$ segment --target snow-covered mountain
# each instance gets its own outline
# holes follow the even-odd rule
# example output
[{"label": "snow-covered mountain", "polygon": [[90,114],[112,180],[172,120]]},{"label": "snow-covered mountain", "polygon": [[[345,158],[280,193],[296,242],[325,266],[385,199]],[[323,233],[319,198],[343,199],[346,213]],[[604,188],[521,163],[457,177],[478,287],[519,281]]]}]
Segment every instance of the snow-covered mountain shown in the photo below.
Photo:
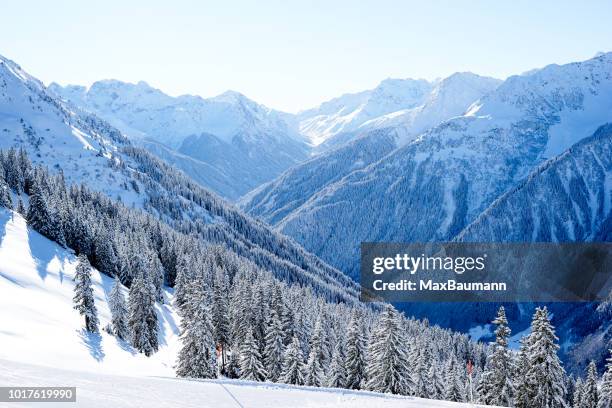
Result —
[{"label": "snow-covered mountain", "polygon": [[335,145],[340,146],[324,152],[313,158],[288,170],[277,179],[258,188],[241,199],[240,204],[251,214],[261,218],[274,225],[282,221],[282,219],[303,204],[318,191],[356,170],[361,169],[379,160],[397,148],[412,140],[423,131],[444,121],[465,113],[471,105],[496,88],[501,81],[468,73],[458,73],[437,82],[422,104],[413,108],[396,112],[373,119],[362,124],[358,131],[341,133],[327,140],[324,144],[328,147]]},{"label": "snow-covered mountain", "polygon": [[[484,96],[463,116],[449,120],[423,133],[419,137],[366,167],[354,171],[340,179],[325,185],[289,214],[284,214],[278,224],[280,230],[290,235],[324,259],[355,277],[358,270],[358,248],[361,241],[395,241],[402,242],[451,239],[476,218],[501,195],[516,185],[547,159],[559,154],[612,119],[612,54],[605,54],[587,61],[560,66],[552,65],[526,75],[511,77],[496,89]],[[293,191],[287,200],[266,199],[265,213],[275,214],[292,201]]]},{"label": "snow-covered mountain", "polygon": [[354,131],[366,122],[384,115],[421,105],[433,87],[431,83],[424,80],[402,79],[388,79],[383,81],[374,89],[351,94],[346,94],[323,103],[318,107],[300,112],[297,116],[300,132],[306,136],[314,145],[318,145],[330,138],[340,133]]},{"label": "snow-covered mountain", "polygon": [[322,282],[355,299],[357,287],[341,273],[306,251],[293,241],[245,215],[231,205],[144,150],[136,147],[114,127],[99,118],[57,98],[39,81],[26,73],[20,66],[8,59],[0,56],[0,149],[6,150],[10,148],[24,149],[34,165],[41,165],[55,172],[61,171],[68,184],[84,184],[91,189],[121,200],[124,204],[145,210],[170,223],[185,227],[185,223],[192,223],[192,228],[202,232],[210,231],[207,236],[211,242],[221,242],[270,271],[276,269],[317,285]]},{"label": "snow-covered mountain", "polygon": [[[166,157],[175,150],[204,163],[199,170],[187,165],[182,169],[207,187],[228,198],[234,199],[264,182],[272,179],[290,166],[304,159],[309,147],[296,130],[289,115],[275,111],[254,102],[238,92],[229,91],[212,98],[187,95],[171,97],[143,82],[132,84],[114,80],[97,81],[89,88],[71,85],[63,87],[54,83],[48,87],[52,92],[80,107],[96,114],[116,127],[133,140],[160,142],[173,150],[165,150]],[[211,167],[212,177],[215,181],[207,182],[207,174],[196,172],[204,169],[207,165]],[[174,162],[180,161],[180,156],[170,158]]]},{"label": "snow-covered mountain", "polygon": [[607,124],[598,129],[594,134],[573,146],[562,154],[547,161],[537,168],[522,182],[501,196],[474,221],[465,228],[455,239],[462,241],[483,242],[555,242],[612,241],[612,124]]},{"label": "snow-covered mountain", "polygon": [[463,114],[470,105],[499,86],[503,81],[493,78],[480,76],[469,72],[456,73],[435,83],[434,87],[426,97],[421,105],[412,108],[395,111],[364,122],[359,128],[363,130],[387,127],[406,127],[412,133],[419,133],[443,121]]},{"label": "snow-covered mountain", "polygon": [[132,178],[128,171],[120,171],[120,167],[129,167],[129,160],[119,155],[119,150],[130,143],[122,134],[95,116],[71,109],[50,95],[41,82],[29,75],[12,61],[0,56],[0,148],[16,147],[27,149],[34,163],[63,171],[67,181],[74,183],[86,182],[93,188],[103,192],[112,197],[120,197],[123,202],[142,205],[143,197],[136,192],[137,185],[142,185]]}]

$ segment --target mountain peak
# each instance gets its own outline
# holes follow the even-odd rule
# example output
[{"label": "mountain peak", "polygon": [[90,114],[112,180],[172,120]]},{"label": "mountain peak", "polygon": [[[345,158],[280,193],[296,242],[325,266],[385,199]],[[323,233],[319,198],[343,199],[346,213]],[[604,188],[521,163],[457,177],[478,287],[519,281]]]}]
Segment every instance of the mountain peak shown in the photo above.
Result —
[{"label": "mountain peak", "polygon": [[212,98],[213,100],[231,103],[237,103],[243,101],[254,102],[243,94],[237,91],[232,90],[228,90]]}]

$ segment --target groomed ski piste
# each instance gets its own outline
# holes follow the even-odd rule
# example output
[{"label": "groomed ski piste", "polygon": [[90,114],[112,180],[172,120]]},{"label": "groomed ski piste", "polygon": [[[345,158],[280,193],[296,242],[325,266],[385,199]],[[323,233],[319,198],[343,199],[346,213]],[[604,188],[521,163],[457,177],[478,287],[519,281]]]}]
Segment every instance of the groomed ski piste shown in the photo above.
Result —
[{"label": "groomed ski piste", "polygon": [[[117,339],[103,329],[111,320],[107,301],[114,280],[94,270],[92,274],[95,300],[100,320],[100,334],[84,332],[82,319],[73,307],[73,278],[76,261],[75,255],[30,229],[21,215],[2,209],[0,213],[0,386],[69,386],[77,388],[77,403],[44,403],[45,407],[61,406],[80,407],[204,407],[227,408],[300,407],[379,407],[383,408],[404,407],[467,407],[472,405],[361,391],[306,387],[226,379],[208,380],[195,380],[176,378],[173,368],[179,346],[179,318],[173,309],[171,289],[165,292],[165,304],[156,306],[159,319],[159,352],[148,358],[134,351],[130,345]],[[40,406],[40,403],[0,403],[0,406]]]}]

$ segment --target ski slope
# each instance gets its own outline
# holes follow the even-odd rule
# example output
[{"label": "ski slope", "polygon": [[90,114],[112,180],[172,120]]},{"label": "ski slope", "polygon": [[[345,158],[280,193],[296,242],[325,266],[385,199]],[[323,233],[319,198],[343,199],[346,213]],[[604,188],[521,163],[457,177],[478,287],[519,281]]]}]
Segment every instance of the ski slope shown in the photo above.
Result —
[{"label": "ski slope", "polygon": [[[103,330],[98,335],[83,331],[83,320],[73,308],[73,279],[76,260],[74,254],[28,228],[24,219],[17,213],[0,208],[0,386],[77,386],[77,403],[46,403],[45,406],[96,407],[208,407],[221,408],[306,407],[378,407],[383,408],[460,407],[469,405],[360,391],[305,387],[222,379],[202,381],[175,378],[173,366],[179,346],[178,337],[179,318],[171,307],[172,294],[169,290],[165,294],[166,305],[157,305],[160,350],[150,358],[136,352],[126,343],[120,341]],[[92,277],[96,305],[102,330],[110,321],[110,313],[107,301],[114,280],[93,269]],[[38,406],[40,403],[19,403],[18,406]],[[15,405],[11,403],[0,403],[0,407]]]},{"label": "ski slope", "polygon": [[[235,380],[192,380],[167,377],[145,376],[123,376],[49,368],[10,361],[0,359],[0,385],[5,386],[76,386],[77,403],[44,403],[44,407],[56,407],[121,408],[125,407],[188,408],[270,408],[274,407],[291,408],[297,407],[318,408],[450,408],[476,407],[472,405],[360,391],[291,386],[282,384],[263,383]],[[6,406],[37,407],[41,403],[20,403],[16,405],[11,403]]]},{"label": "ski slope", "polygon": [[159,337],[160,351],[150,358],[136,352],[127,344],[102,330],[110,321],[110,311],[107,302],[114,280],[94,269],[92,273],[95,301],[100,321],[100,334],[96,335],[83,331],[83,320],[73,306],[73,280],[76,258],[72,252],[61,247],[27,227],[24,219],[17,213],[0,208],[0,358],[52,367],[59,367],[87,371],[128,374],[173,375],[176,352],[179,346],[178,337],[179,318],[170,307],[172,293],[165,293],[166,305],[156,305],[160,324]]}]

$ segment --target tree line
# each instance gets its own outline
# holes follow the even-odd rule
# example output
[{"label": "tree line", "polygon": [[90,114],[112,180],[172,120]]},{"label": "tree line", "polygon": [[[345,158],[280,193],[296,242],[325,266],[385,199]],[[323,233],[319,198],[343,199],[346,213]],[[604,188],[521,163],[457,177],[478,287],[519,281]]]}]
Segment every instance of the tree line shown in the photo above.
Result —
[{"label": "tree line", "polygon": [[[388,304],[380,309],[329,298],[329,287],[317,280],[283,279],[284,275],[262,268],[261,264],[217,242],[206,242],[197,231],[185,231],[174,224],[114,201],[83,186],[67,186],[62,174],[52,175],[44,168],[32,166],[24,150],[0,152],[0,205],[15,209],[26,217],[29,226],[61,245],[73,249],[79,258],[75,274],[75,307],[84,317],[86,330],[98,331],[98,321],[90,278],[92,266],[115,279],[109,302],[112,318],[107,330],[147,356],[154,354],[159,346],[155,304],[171,298],[181,317],[181,348],[177,358],[176,371],[178,376],[202,378],[228,377],[303,385],[361,389],[453,401],[470,401],[516,407],[586,407],[596,401],[597,406],[606,407],[610,399],[611,363],[599,388],[596,369],[592,363],[585,379],[574,382],[566,375],[556,354],[559,346],[546,309],[536,309],[530,334],[524,338],[517,354],[508,349],[509,330],[503,308],[494,322],[497,326],[495,343],[490,346],[472,342],[464,335],[406,317]],[[165,287],[173,287],[173,297],[166,292]]]}]

